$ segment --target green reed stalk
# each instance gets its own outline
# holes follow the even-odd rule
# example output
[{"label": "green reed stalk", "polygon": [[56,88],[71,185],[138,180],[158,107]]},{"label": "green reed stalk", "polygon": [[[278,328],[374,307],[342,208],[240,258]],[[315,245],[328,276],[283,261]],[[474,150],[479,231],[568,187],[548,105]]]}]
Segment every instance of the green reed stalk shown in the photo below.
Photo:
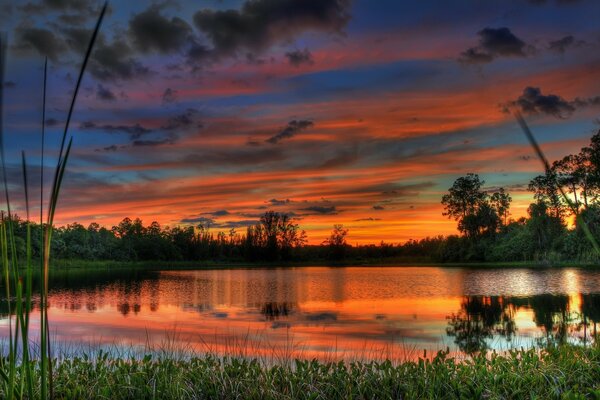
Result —
[{"label": "green reed stalk", "polygon": [[49,339],[49,331],[47,301],[48,296],[49,266],[52,234],[54,218],[60,190],[72,144],[72,138],[70,138],[65,151],[65,144],[77,97],[84,73],[88,63],[106,11],[108,3],[105,3],[101,11],[84,57],[73,94],[63,132],[60,149],[49,201],[46,225],[44,229],[43,246],[42,280],[40,321],[41,345],[41,394],[42,398],[46,398],[49,394],[52,398],[53,392],[51,362]]}]

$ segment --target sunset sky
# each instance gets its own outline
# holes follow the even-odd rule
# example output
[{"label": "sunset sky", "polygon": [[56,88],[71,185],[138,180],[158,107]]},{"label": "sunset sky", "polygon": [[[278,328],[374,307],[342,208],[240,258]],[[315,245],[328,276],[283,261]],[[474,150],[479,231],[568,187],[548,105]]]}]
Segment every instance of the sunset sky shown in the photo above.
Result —
[{"label": "sunset sky", "polygon": [[[210,223],[213,230],[244,229],[268,209],[292,214],[313,243],[321,243],[336,222],[349,228],[349,243],[400,242],[432,235],[456,233],[456,224],[442,215],[441,197],[456,178],[473,171],[485,179],[487,191],[504,185],[513,197],[512,217],[524,216],[532,197],[526,190],[528,181],[543,170],[507,107],[521,109],[551,160],[579,150],[600,127],[600,2],[593,0],[436,1],[302,0],[190,1],[168,0],[160,2],[112,1],[80,92],[71,131],[75,143],[55,221],[60,225],[76,221],[85,225],[93,221],[110,227],[126,216],[168,225]],[[33,184],[39,184],[41,105],[44,55],[49,58],[46,183],[50,181],[70,96],[101,2],[77,0],[14,1],[0,0],[0,25],[9,38],[5,87],[5,135],[15,201],[21,201],[20,149],[26,150]]]}]

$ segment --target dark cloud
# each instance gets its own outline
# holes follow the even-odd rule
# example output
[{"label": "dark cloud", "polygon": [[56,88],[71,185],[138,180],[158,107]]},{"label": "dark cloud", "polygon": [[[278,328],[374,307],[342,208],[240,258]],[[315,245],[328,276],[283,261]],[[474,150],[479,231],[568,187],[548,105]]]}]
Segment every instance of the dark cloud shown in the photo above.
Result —
[{"label": "dark cloud", "polygon": [[260,221],[256,220],[240,220],[238,221],[228,221],[221,223],[217,223],[216,227],[225,229],[238,228],[243,228],[255,225]]},{"label": "dark cloud", "polygon": [[543,95],[540,89],[535,87],[526,87],[524,90],[522,95],[516,100],[505,104],[505,109],[511,106],[517,107],[522,112],[528,114],[544,114],[553,116],[561,119],[568,118],[575,110],[575,106],[560,96],[552,94]]},{"label": "dark cloud", "polygon": [[576,40],[571,34],[555,41],[551,41],[548,46],[549,50],[553,51],[560,54],[564,54],[568,48],[579,47],[585,44],[585,42],[580,40]]},{"label": "dark cloud", "polygon": [[578,97],[574,100],[571,104],[577,108],[581,108],[589,106],[599,106],[600,104],[600,96],[594,96],[596,97],[591,97],[586,99],[582,99]]},{"label": "dark cloud", "polygon": [[58,36],[53,32],[47,29],[31,27],[19,27],[16,31],[16,40],[14,48],[19,51],[29,51],[33,50],[53,61],[57,61],[60,55],[66,51],[66,46]]},{"label": "dark cloud", "polygon": [[177,143],[178,137],[173,133],[168,133],[164,137],[157,139],[139,139],[131,141],[131,147],[153,147],[165,145],[171,145]]},{"label": "dark cloud", "polygon": [[45,120],[45,122],[46,126],[51,127],[56,126],[61,122],[54,118],[49,118]]},{"label": "dark cloud", "polygon": [[379,205],[375,205],[371,208],[373,208],[373,210],[384,210],[385,208],[383,206]]},{"label": "dark cloud", "polygon": [[221,216],[225,216],[230,215],[230,212],[226,210],[217,210],[217,211],[206,213],[205,214],[214,216],[216,217]]},{"label": "dark cloud", "polygon": [[193,217],[185,218],[181,220],[181,223],[194,224],[200,224],[204,226],[211,226],[215,224],[215,220],[214,219],[200,216],[198,217]]},{"label": "dark cloud", "polygon": [[479,45],[468,49],[460,54],[459,61],[466,64],[476,64],[489,63],[494,59],[500,57],[526,57],[527,44],[516,36],[506,27],[497,28],[491,28],[487,27],[478,32],[479,40]]},{"label": "dark cloud", "polygon": [[180,18],[176,17],[169,19],[161,14],[161,6],[153,5],[145,11],[134,16],[129,22],[129,35],[135,47],[141,51],[146,53],[151,52],[156,52],[165,54],[182,49],[187,42],[192,30],[188,23]]},{"label": "dark cloud", "polygon": [[171,88],[167,88],[164,92],[162,96],[162,100],[163,104],[167,104],[174,103],[177,99],[178,91]]},{"label": "dark cloud", "polygon": [[115,95],[109,88],[105,87],[101,84],[97,85],[96,97],[101,100],[110,102],[115,101],[117,99]]},{"label": "dark cloud", "polygon": [[101,130],[110,133],[121,133],[128,134],[131,140],[136,140],[143,136],[153,132],[153,130],[145,127],[138,123],[131,125],[114,125],[108,124],[102,125],[98,125],[91,121],[86,121],[81,124],[79,128],[86,130]]},{"label": "dark cloud", "polygon": [[291,138],[296,135],[296,134],[313,126],[315,124],[309,120],[291,120],[285,128],[283,128],[280,132],[265,141],[272,144],[277,144],[280,140]]},{"label": "dark cloud", "polygon": [[181,162],[192,164],[196,166],[204,166],[208,167],[221,166],[246,166],[250,165],[255,167],[261,165],[277,162],[278,163],[286,159],[285,154],[282,152],[280,147],[259,148],[253,147],[246,147],[242,148],[222,150],[213,149],[186,155]]},{"label": "dark cloud", "polygon": [[109,145],[111,146],[107,146],[100,149],[96,149],[95,151],[97,152],[101,151],[108,152],[113,152],[117,151],[118,147],[117,145]]},{"label": "dark cloud", "polygon": [[196,13],[193,18],[195,25],[212,42],[212,48],[208,49],[204,46],[196,43],[193,49],[194,56],[198,59],[204,59],[210,51],[214,57],[236,55],[239,51],[250,52],[261,52],[276,43],[289,42],[298,34],[310,30],[338,33],[342,31],[350,19],[350,0],[246,0],[240,9],[216,10],[204,9]]},{"label": "dark cloud", "polygon": [[92,32],[91,30],[83,28],[69,28],[61,30],[65,40],[65,42],[70,49],[80,54],[85,54],[88,47]]},{"label": "dark cloud", "polygon": [[277,206],[284,205],[291,203],[291,200],[289,199],[277,199],[273,198],[268,201],[271,205]]},{"label": "dark cloud", "polygon": [[336,206],[311,206],[305,208],[299,209],[302,211],[307,211],[313,213],[325,215],[332,215],[337,214]]},{"label": "dark cloud", "polygon": [[99,40],[97,44],[89,68],[91,74],[96,78],[100,80],[128,80],[140,77],[147,76],[150,72],[148,68],[143,66],[139,61],[131,57],[132,49],[123,40],[116,40],[112,43],[107,43],[103,40]]},{"label": "dark cloud", "polygon": [[58,21],[63,24],[74,26],[83,24],[88,18],[86,16],[79,14],[62,14],[58,16]]},{"label": "dark cloud", "polygon": [[201,225],[205,227],[220,229],[224,229],[239,228],[251,226],[257,224],[258,220],[254,219],[248,220],[231,221],[219,222],[212,218],[201,216],[195,216],[182,219],[180,223],[188,224],[192,224]]},{"label": "dark cloud", "polygon": [[380,221],[381,219],[382,218],[377,218],[370,217],[366,218],[362,218],[353,220],[356,222],[367,221]]},{"label": "dark cloud", "polygon": [[74,11],[79,13],[86,12],[86,13],[91,11],[90,2],[87,0],[42,0],[39,2],[30,2],[26,3],[19,8],[27,14],[44,14],[49,12],[66,11]]},{"label": "dark cloud", "polygon": [[286,53],[285,55],[289,62],[292,66],[299,67],[304,64],[310,65],[314,64],[314,60],[313,60],[311,52],[306,48],[303,50],[296,50]]},{"label": "dark cloud", "polygon": [[69,9],[74,10],[81,11],[85,10],[89,8],[89,0],[43,0],[42,4],[52,9],[59,10],[65,10]]},{"label": "dark cloud", "polygon": [[169,118],[164,125],[161,126],[161,129],[169,131],[179,130],[193,128],[202,128],[203,126],[197,119],[199,112],[198,110],[192,108],[188,108],[182,113]]}]

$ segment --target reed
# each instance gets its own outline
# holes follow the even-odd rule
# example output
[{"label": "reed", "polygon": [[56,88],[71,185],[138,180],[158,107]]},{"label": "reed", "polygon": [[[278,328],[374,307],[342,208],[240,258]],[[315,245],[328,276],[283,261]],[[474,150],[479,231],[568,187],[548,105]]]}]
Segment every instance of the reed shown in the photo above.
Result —
[{"label": "reed", "polygon": [[[3,119],[4,91],[0,84],[0,154],[6,213],[2,212],[0,223],[0,253],[2,268],[3,282],[9,315],[14,303],[14,321],[9,316],[8,325],[8,356],[0,358],[0,382],[4,398],[12,399],[26,397],[32,399],[38,396],[42,399],[54,398],[53,385],[52,356],[49,335],[48,300],[48,284],[50,265],[50,253],[54,220],[60,192],[72,145],[72,137],[67,141],[69,129],[81,83],[107,8],[106,2],[100,13],[83,60],[71,100],[62,136],[60,149],[48,201],[46,220],[44,225],[44,177],[45,123],[47,76],[47,58],[44,64],[41,137],[40,223],[43,227],[40,239],[42,251],[40,266],[40,320],[39,361],[33,359],[31,355],[34,344],[30,337],[30,313],[32,306],[32,242],[30,221],[28,172],[25,151],[21,155],[25,204],[27,219],[26,252],[25,269],[20,269],[16,246],[6,164]],[[3,34],[0,38],[0,83],[4,82],[4,76],[6,60],[6,38]],[[35,382],[39,382],[39,390],[37,390]]]}]

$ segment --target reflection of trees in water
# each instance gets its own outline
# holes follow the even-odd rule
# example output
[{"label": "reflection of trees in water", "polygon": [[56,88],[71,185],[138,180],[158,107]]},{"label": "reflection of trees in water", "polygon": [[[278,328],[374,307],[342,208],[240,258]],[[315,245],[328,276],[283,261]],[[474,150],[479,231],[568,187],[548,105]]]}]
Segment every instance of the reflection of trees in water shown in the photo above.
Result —
[{"label": "reflection of trees in water", "polygon": [[534,321],[536,325],[544,330],[545,336],[545,341],[553,343],[564,343],[568,337],[569,329],[575,321],[574,316],[570,313],[569,306],[569,296],[562,294],[558,295],[548,294],[543,294],[530,297],[528,303],[534,314]]},{"label": "reflection of trees in water", "polygon": [[498,296],[465,296],[461,304],[461,308],[458,313],[448,316],[448,326],[446,330],[447,334],[455,338],[455,342],[461,350],[470,354],[488,349],[487,339],[491,339],[495,335],[501,335],[510,340],[514,334],[516,329],[514,319],[514,308],[505,302],[505,298]]},{"label": "reflection of trees in water", "polygon": [[[582,324],[584,329],[584,340],[587,340],[588,334],[596,341],[598,337],[598,330],[597,326],[600,322],[600,294],[581,294],[580,299],[581,303],[580,308],[582,320]],[[588,331],[588,326],[591,326],[589,334]]]},{"label": "reflection of trees in water", "polygon": [[[581,319],[570,310],[570,300],[568,295],[543,294],[528,297],[488,296],[464,296],[460,310],[447,317],[448,323],[447,334],[455,338],[455,342],[461,350],[467,353],[473,353],[488,349],[488,340],[497,335],[511,340],[516,331],[514,316],[517,310],[521,308],[533,310],[533,322],[544,331],[543,343],[565,343],[570,334],[581,326],[586,329],[586,321],[592,321],[595,335],[596,322],[600,322],[600,294],[581,295]],[[584,331],[584,339],[588,333]]]},{"label": "reflection of trees in water", "polygon": [[[115,304],[118,311],[125,316],[131,313],[137,314],[141,309],[142,299],[149,303],[151,312],[158,310],[160,290],[157,273],[149,271],[119,269],[113,270],[95,270],[75,269],[73,270],[54,270],[50,276],[50,291],[49,306],[73,312],[81,311],[94,312],[108,304]],[[32,302],[32,311],[39,309],[36,296],[39,286],[39,277],[34,275],[33,285],[34,291],[34,298]],[[8,318],[8,310],[5,298],[0,293],[0,318]],[[14,315],[15,302],[11,302],[11,310]]]},{"label": "reflection of trees in water", "polygon": [[289,302],[267,302],[260,305],[260,313],[265,317],[267,321],[271,321],[276,320],[282,317],[286,317],[294,311],[295,305]]}]

